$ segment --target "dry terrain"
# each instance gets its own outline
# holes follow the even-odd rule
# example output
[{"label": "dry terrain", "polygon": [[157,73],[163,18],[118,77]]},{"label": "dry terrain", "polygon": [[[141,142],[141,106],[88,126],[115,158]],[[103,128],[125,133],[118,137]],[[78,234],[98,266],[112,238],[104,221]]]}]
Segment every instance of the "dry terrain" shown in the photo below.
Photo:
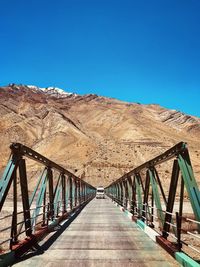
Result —
[{"label": "dry terrain", "polygon": [[[6,165],[10,151],[9,146],[11,142],[20,142],[31,147],[35,150],[68,169],[72,172],[94,185],[107,185],[128,171],[157,155],[180,141],[184,141],[188,143],[193,166],[197,180],[200,182],[200,118],[187,115],[175,110],[170,110],[155,104],[145,105],[138,103],[127,103],[114,99],[102,97],[95,95],[83,95],[54,93],[50,90],[43,91],[38,88],[12,84],[5,87],[0,87],[0,149],[1,157],[0,168],[1,172]],[[163,175],[162,180],[170,178],[167,170]]]}]

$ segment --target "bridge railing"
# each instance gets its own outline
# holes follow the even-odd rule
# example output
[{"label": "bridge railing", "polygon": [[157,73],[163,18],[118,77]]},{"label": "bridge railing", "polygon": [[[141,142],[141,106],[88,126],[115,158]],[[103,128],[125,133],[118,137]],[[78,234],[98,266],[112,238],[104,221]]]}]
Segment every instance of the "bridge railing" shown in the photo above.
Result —
[{"label": "bridge railing", "polygon": [[[8,163],[0,182],[0,250],[2,254],[10,250],[14,250],[17,256],[22,254],[36,244],[38,240],[48,233],[52,229],[62,221],[66,219],[69,215],[92,199],[95,195],[96,189],[92,186],[64,168],[33,150],[19,143],[13,143],[11,146],[11,155]],[[29,180],[30,175],[28,166],[32,170],[35,164],[39,164],[41,172],[39,179],[35,177]],[[31,166],[26,160],[32,161]]]},{"label": "bridge railing", "polygon": [[121,177],[109,185],[106,189],[107,195],[114,201],[132,213],[134,219],[141,223],[155,229],[160,235],[156,237],[157,241],[173,255],[175,251],[184,251],[196,260],[200,260],[200,192],[196,181],[194,175],[191,163],[188,149],[186,143],[182,142],[176,145],[162,154],[134,169]]}]

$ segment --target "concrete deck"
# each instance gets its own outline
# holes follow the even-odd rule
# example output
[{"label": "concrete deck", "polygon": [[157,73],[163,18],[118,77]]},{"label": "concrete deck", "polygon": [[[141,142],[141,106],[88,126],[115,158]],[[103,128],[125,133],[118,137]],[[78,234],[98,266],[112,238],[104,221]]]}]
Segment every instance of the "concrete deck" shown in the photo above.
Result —
[{"label": "concrete deck", "polygon": [[[77,217],[54,242],[47,247],[43,254],[37,254],[18,263],[14,266],[30,266],[45,267],[61,266],[102,267],[112,266],[119,267],[127,266],[125,267],[135,266],[139,267],[146,266],[158,267],[176,266],[180,266],[171,256],[155,243],[143,232],[139,229],[137,225],[133,222],[108,199],[94,199],[85,207]],[[43,247],[45,249],[45,243]]]}]

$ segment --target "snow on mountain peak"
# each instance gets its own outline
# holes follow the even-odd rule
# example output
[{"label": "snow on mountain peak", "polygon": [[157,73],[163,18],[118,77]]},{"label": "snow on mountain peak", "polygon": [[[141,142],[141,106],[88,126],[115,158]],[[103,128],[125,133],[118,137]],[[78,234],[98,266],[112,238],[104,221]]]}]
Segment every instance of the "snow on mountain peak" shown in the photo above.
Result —
[{"label": "snow on mountain peak", "polygon": [[45,88],[39,87],[32,85],[27,85],[27,87],[34,90],[41,91],[49,95],[54,96],[60,98],[62,98],[67,97],[72,95],[76,96],[76,94],[69,92],[65,92],[64,90],[57,87],[49,87]]}]

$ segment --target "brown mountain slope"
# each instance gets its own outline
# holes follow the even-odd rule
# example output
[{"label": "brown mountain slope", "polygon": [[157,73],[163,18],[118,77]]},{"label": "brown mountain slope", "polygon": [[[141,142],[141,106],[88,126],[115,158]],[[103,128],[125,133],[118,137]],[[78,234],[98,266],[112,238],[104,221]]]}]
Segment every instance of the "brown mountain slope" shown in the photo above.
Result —
[{"label": "brown mountain slope", "polygon": [[81,96],[73,94],[60,95],[50,94],[34,88],[14,85],[0,88],[0,151],[1,155],[0,170],[5,167],[9,154],[9,146],[11,142],[20,142],[29,146],[72,171],[94,185],[107,184],[138,165],[164,151],[171,146],[180,141],[185,141],[188,143],[196,177],[200,182],[200,168],[199,164],[200,156],[200,118],[186,115],[180,112],[163,108],[158,105],[142,105],[135,103],[127,103],[116,100],[94,95],[87,95]]}]

